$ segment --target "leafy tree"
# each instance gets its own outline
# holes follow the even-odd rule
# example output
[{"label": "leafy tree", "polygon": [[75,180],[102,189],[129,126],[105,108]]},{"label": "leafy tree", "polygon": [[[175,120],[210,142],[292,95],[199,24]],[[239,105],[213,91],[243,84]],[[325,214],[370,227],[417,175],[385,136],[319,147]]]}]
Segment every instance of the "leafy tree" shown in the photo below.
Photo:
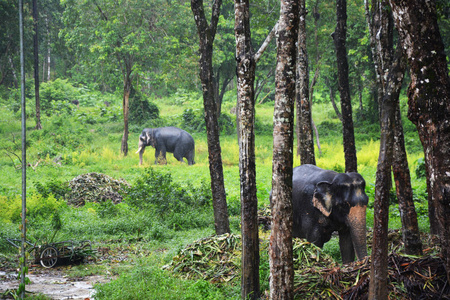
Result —
[{"label": "leafy tree", "polygon": [[73,0],[67,0],[62,2],[65,6],[64,21],[67,27],[63,33],[68,45],[76,49],[87,66],[103,70],[100,77],[117,77],[122,79],[124,129],[121,146],[121,152],[126,156],[128,152],[129,97],[133,82],[142,67],[146,65],[149,55],[149,35],[148,28],[151,24],[151,18],[154,6],[158,3],[132,0],[123,1],[119,3],[113,0],[106,0],[91,2],[81,2]]}]

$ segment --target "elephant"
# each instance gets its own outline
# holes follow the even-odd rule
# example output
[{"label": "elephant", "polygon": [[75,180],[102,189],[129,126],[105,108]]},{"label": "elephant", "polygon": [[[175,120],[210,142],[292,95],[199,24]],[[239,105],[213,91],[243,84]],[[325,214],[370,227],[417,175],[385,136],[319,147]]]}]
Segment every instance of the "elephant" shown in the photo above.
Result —
[{"label": "elephant", "polygon": [[187,159],[189,165],[195,164],[194,158],[195,154],[195,143],[193,138],[187,131],[174,127],[163,127],[159,128],[144,128],[139,138],[139,150],[135,153],[139,153],[139,164],[142,165],[143,161],[143,155],[146,146],[151,146],[155,148],[155,164],[157,164],[160,153],[165,161],[167,152],[173,153],[174,157],[180,162],[184,162],[183,158]]},{"label": "elephant", "polygon": [[338,231],[340,251],[343,263],[347,263],[353,261],[355,257],[355,250],[358,261],[367,256],[366,239],[366,209],[368,202],[368,197],[365,193],[365,181],[361,175],[355,172],[343,173],[322,169],[314,165],[305,164],[294,168],[293,173],[292,197],[293,203],[293,237],[305,238],[310,242],[322,248],[324,244],[330,240],[333,232]]}]

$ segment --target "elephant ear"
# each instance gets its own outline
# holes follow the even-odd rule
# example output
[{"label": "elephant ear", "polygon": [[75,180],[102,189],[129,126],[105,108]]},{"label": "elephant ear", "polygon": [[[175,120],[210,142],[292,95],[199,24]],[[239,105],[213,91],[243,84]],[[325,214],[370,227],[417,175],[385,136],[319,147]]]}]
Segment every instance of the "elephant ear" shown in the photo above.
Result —
[{"label": "elephant ear", "polygon": [[314,208],[315,207],[323,214],[327,217],[331,214],[333,206],[333,197],[331,189],[332,185],[330,183],[326,182],[319,182],[316,186],[313,197],[312,201],[313,203]]},{"label": "elephant ear", "polygon": [[153,129],[149,131],[147,131],[146,136],[147,145],[149,145],[153,147],[157,146],[155,144],[154,132]]}]

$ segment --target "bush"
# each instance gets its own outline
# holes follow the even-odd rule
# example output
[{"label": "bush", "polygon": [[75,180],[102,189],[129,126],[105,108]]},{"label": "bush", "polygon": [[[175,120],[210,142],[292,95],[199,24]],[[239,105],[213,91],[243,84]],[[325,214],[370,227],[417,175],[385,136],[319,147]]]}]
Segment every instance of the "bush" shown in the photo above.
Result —
[{"label": "bush", "polygon": [[136,180],[135,184],[127,190],[127,195],[124,201],[130,205],[142,210],[146,210],[155,215],[163,223],[169,228],[177,230],[187,227],[194,228],[200,228],[208,225],[210,221],[207,216],[203,214],[207,208],[211,208],[212,198],[210,190],[204,183],[199,188],[184,188],[173,181],[170,173],[162,172],[157,172],[152,168],[148,168],[142,176]]},{"label": "bush", "polygon": [[41,83],[40,88],[40,102],[42,111],[46,113],[49,117],[53,112],[60,112],[64,111],[69,112],[75,107],[73,103],[79,103],[78,99],[81,95],[80,91],[69,83],[68,80],[57,79],[53,81],[45,82]]},{"label": "bush", "polygon": [[142,124],[150,120],[159,118],[159,110],[156,104],[145,99],[143,95],[139,93],[135,93],[134,97],[131,99],[130,104],[129,110],[130,122],[136,124]]},{"label": "bush", "polygon": [[201,110],[197,109],[196,110],[192,109],[187,109],[183,112],[182,117],[182,127],[186,130],[190,132],[205,132],[206,130],[206,126],[204,118],[203,113]]},{"label": "bush", "polygon": [[417,161],[415,169],[416,178],[420,179],[421,178],[426,178],[426,167],[424,158],[419,158]]}]

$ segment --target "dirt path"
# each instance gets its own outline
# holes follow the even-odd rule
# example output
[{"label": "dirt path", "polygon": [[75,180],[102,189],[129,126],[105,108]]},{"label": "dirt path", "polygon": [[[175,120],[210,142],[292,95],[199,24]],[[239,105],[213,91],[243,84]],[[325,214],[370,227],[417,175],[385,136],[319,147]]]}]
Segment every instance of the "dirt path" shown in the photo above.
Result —
[{"label": "dirt path", "polygon": [[[61,300],[65,299],[78,300],[94,299],[92,296],[94,293],[93,285],[97,283],[101,283],[110,281],[106,277],[97,275],[93,276],[88,276],[81,278],[70,278],[65,275],[64,272],[56,268],[49,269],[31,268],[28,277],[32,282],[26,286],[26,291],[34,293],[42,293],[56,300]],[[4,293],[6,290],[18,288],[19,282],[17,279],[17,273],[13,271],[0,271],[0,294]]]}]

